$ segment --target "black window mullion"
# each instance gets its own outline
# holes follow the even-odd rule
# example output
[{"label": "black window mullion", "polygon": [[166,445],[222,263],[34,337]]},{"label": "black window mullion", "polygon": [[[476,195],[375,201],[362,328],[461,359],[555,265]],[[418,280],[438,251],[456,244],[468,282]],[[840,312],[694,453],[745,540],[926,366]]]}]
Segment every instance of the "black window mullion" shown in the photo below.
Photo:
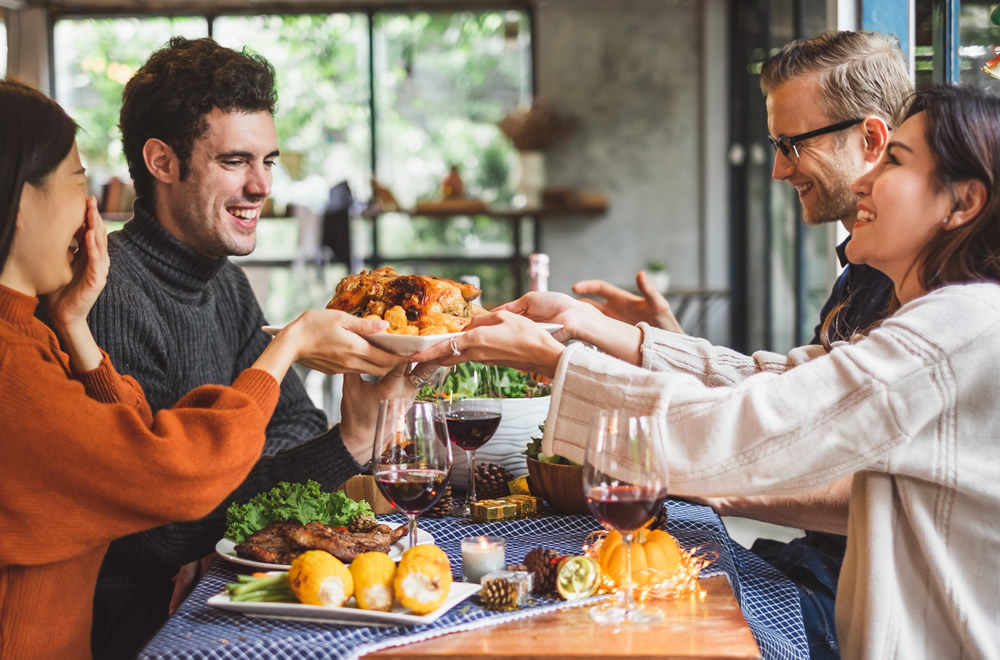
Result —
[{"label": "black window mullion", "polygon": [[[373,178],[377,178],[378,149],[377,144],[377,112],[374,51],[375,47],[375,39],[374,28],[375,12],[369,10],[366,14],[368,19],[368,48],[369,94],[370,156],[370,166]],[[372,268],[378,267],[380,263],[380,256],[378,252],[378,215],[371,217],[371,243],[372,251],[370,257],[370,263]],[[374,190],[372,190],[372,199],[374,199]]]}]

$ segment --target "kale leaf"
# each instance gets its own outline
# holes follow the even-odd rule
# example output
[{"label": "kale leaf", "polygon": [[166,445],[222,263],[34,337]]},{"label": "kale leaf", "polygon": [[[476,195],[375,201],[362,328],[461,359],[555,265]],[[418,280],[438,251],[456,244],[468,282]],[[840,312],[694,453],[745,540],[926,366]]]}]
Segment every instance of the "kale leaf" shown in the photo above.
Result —
[{"label": "kale leaf", "polygon": [[373,515],[368,502],[351,500],[343,491],[329,492],[322,491],[319,483],[309,480],[305,484],[282,482],[270,490],[256,495],[244,504],[233,502],[227,510],[227,527],[225,536],[237,543],[243,542],[247,537],[274,522],[292,520],[304,523],[316,521],[333,526],[345,526],[358,515]]}]

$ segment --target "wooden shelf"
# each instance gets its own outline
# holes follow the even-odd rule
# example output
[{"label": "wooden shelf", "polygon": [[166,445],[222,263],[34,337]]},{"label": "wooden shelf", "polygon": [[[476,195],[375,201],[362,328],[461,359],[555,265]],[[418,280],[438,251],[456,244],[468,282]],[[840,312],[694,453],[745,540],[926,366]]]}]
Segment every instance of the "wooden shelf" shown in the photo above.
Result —
[{"label": "wooden shelf", "polygon": [[[515,287],[518,294],[524,292],[524,269],[527,263],[527,256],[522,249],[522,219],[533,221],[531,252],[541,252],[541,223],[552,219],[602,216],[608,210],[606,205],[557,205],[535,207],[487,206],[479,208],[472,205],[465,207],[457,203],[445,204],[389,211],[383,210],[372,212],[365,216],[372,222],[372,242],[373,252],[366,260],[374,269],[385,263],[461,263],[478,264],[491,263],[510,264],[514,277]],[[378,217],[392,213],[435,219],[447,219],[455,217],[484,216],[509,221],[512,228],[512,253],[507,256],[425,256],[390,256],[382,254],[379,248]]]},{"label": "wooden shelf", "polygon": [[413,216],[440,218],[447,218],[459,216],[481,215],[499,218],[514,219],[529,217],[539,219],[603,215],[607,210],[607,206],[600,206],[558,207],[554,206],[536,207],[487,206],[481,209],[464,209],[460,207],[450,208],[441,207],[402,209],[395,211],[384,211],[380,213],[400,213]]}]

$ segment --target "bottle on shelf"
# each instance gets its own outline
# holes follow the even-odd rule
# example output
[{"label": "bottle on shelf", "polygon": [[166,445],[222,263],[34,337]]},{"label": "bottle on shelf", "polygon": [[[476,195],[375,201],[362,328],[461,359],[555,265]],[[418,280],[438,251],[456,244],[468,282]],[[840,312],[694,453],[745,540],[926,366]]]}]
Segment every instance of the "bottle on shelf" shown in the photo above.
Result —
[{"label": "bottle on shelf", "polygon": [[448,200],[461,199],[465,197],[464,184],[458,169],[457,165],[451,165],[448,174],[442,184],[442,198]]},{"label": "bottle on shelf", "polygon": [[549,274],[549,256],[544,253],[534,253],[529,256],[529,265],[530,287],[530,291],[548,291],[548,287],[547,283]]}]

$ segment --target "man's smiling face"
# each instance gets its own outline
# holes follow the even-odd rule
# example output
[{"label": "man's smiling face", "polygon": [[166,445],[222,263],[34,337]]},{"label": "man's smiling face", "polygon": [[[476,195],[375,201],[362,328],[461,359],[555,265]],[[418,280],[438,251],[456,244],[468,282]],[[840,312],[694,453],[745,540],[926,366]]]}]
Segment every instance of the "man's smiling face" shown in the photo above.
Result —
[{"label": "man's smiling face", "polygon": [[165,228],[181,241],[199,253],[210,257],[239,256],[251,253],[255,247],[255,232],[261,209],[271,190],[273,163],[278,154],[276,131],[272,115],[267,112],[224,112],[216,108],[205,116],[208,128],[204,135],[195,140],[185,177],[182,181],[163,187],[158,191],[166,217],[159,218]]},{"label": "man's smiling face", "polygon": [[[798,143],[798,162],[779,151],[776,152],[772,175],[775,180],[785,180],[795,188],[803,208],[803,220],[810,225],[841,221],[850,226],[856,211],[856,198],[850,191],[850,184],[868,169],[863,152],[863,138],[858,134],[860,127],[852,127],[839,132],[818,136]],[[788,80],[769,92],[767,97],[768,127],[771,136],[777,138],[797,135],[828,126],[844,119],[828,116],[822,108],[818,73]]]}]

